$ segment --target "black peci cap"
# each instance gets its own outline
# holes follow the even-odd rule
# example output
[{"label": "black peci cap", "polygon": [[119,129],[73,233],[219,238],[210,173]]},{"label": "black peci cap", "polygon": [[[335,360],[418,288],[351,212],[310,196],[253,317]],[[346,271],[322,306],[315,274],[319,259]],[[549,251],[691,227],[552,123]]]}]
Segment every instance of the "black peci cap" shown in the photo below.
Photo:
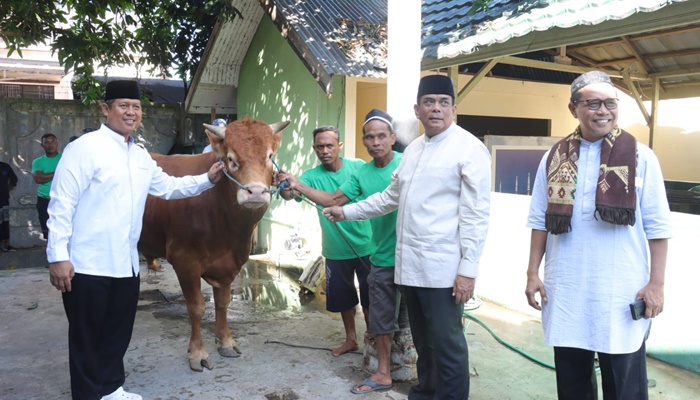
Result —
[{"label": "black peci cap", "polygon": [[122,98],[123,99],[128,99],[141,100],[140,86],[137,81],[129,80],[115,80],[107,83],[106,88],[105,101]]},{"label": "black peci cap", "polygon": [[429,75],[422,78],[419,84],[417,98],[417,104],[419,104],[421,97],[428,94],[447,95],[451,96],[454,102],[455,97],[453,84],[451,78],[443,75]]}]

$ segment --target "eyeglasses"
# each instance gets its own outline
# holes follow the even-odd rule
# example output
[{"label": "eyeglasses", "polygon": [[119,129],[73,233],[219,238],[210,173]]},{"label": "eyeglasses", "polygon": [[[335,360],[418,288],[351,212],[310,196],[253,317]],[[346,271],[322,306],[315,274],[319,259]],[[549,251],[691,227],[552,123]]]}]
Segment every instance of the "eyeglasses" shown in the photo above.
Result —
[{"label": "eyeglasses", "polygon": [[596,110],[600,109],[601,105],[604,104],[608,110],[615,110],[618,106],[618,99],[614,98],[610,98],[603,100],[597,99],[583,100],[573,101],[573,103],[585,103],[586,107],[587,107],[591,110]]}]

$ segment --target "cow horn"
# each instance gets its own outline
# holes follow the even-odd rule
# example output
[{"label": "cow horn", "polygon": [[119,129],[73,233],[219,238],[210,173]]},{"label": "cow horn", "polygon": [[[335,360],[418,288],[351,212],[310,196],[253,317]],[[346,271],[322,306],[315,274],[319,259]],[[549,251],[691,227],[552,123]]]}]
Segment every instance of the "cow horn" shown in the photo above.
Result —
[{"label": "cow horn", "polygon": [[224,126],[220,126],[210,125],[205,123],[203,124],[205,128],[219,137],[223,139],[225,138],[226,127]]},{"label": "cow horn", "polygon": [[290,123],[292,121],[282,121],[284,122],[279,122],[271,124],[270,126],[272,130],[272,133],[275,134],[281,131],[287,127]]}]

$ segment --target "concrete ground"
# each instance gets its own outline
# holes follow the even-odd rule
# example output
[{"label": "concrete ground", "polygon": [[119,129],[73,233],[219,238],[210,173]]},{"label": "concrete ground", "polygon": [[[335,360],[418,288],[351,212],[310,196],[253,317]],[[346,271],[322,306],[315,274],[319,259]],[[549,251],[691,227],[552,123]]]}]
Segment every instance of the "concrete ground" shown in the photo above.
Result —
[{"label": "concrete ground", "polygon": [[[127,376],[125,388],[143,395],[144,399],[250,399],[283,400],[306,399],[405,399],[411,383],[398,383],[391,390],[358,396],[349,392],[350,386],[368,376],[361,370],[362,352],[333,357],[329,349],[339,344],[343,338],[340,316],[325,312],[322,296],[300,297],[297,282],[300,270],[278,268],[259,262],[249,263],[236,280],[233,301],[229,310],[229,326],[243,353],[239,359],[225,359],[217,354],[213,334],[213,306],[210,286],[203,284],[208,309],[203,324],[203,335],[214,369],[199,373],[189,370],[186,353],[189,336],[189,323],[182,296],[172,267],[166,263],[167,272],[149,275],[142,264],[141,295],[131,345],[125,357]],[[41,265],[0,270],[0,400],[47,399],[70,399],[67,340],[67,324],[59,294],[49,283],[47,270]],[[554,371],[517,353],[499,342],[476,320],[466,319],[471,371],[471,399],[556,399]],[[541,327],[537,319],[485,302],[472,314],[485,323],[503,340],[545,363],[552,363],[551,349],[543,345]],[[649,358],[649,376],[656,384],[650,391],[650,399],[693,399],[700,393],[700,376]],[[358,337],[364,333],[362,312],[357,312]]]}]

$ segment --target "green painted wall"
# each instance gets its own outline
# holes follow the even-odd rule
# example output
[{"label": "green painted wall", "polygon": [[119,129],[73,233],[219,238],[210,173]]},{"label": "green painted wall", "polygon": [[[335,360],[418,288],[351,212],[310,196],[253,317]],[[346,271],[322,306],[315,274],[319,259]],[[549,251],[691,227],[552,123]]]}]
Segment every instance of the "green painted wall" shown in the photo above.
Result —
[{"label": "green painted wall", "polygon": [[[343,133],[345,116],[344,91],[345,80],[343,76],[335,76],[333,84],[333,97],[329,98],[268,17],[264,16],[241,67],[237,99],[239,120],[246,116],[272,123],[284,120],[291,120],[291,124],[283,131],[282,143],[276,158],[279,166],[297,175],[307,169],[319,164],[312,148],[312,132],[315,127],[323,125],[335,125]],[[298,227],[300,219],[308,223],[303,230],[308,231],[318,226],[317,218],[313,209],[306,205],[302,207],[292,202],[286,205],[282,199],[274,199],[268,212],[259,229],[259,249],[265,251],[273,246],[274,226],[282,227],[282,224],[269,223],[272,220]],[[283,232],[274,238],[276,242],[282,243],[287,234]]]}]

